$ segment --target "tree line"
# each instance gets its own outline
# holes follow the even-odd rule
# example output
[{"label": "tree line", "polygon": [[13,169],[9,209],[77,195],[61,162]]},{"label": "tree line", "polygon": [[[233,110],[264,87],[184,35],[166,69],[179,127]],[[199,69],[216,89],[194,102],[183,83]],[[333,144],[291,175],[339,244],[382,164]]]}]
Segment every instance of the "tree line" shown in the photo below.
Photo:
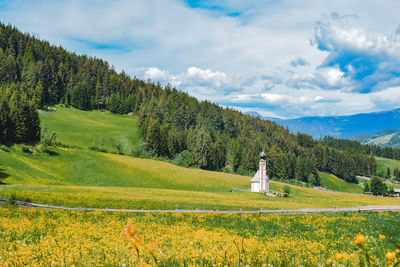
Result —
[{"label": "tree line", "polygon": [[0,90],[0,144],[24,143],[29,144],[36,144],[40,139],[40,123],[36,105],[30,100],[24,92],[19,90],[14,84],[9,87],[3,86]]},{"label": "tree line", "polygon": [[368,144],[362,144],[358,141],[345,139],[339,139],[329,136],[327,136],[322,139],[322,141],[331,147],[336,148],[340,150],[348,150],[370,155],[387,158],[396,160],[400,160],[400,149],[391,147],[384,147],[376,145]]},{"label": "tree line", "polygon": [[[139,116],[138,124],[140,135],[145,143],[131,153],[137,156],[150,155],[172,159],[184,166],[246,174],[252,174],[258,167],[258,154],[262,149],[268,154],[267,165],[270,177],[280,179],[294,179],[314,184],[319,184],[318,171],[328,171],[348,181],[356,182],[355,175],[371,175],[375,173],[376,167],[375,159],[361,151],[351,153],[331,147],[325,142],[314,140],[311,136],[299,133],[293,134],[286,129],[273,122],[252,117],[229,108],[223,108],[207,101],[201,102],[185,93],[170,86],[166,86],[132,77],[123,72],[118,73],[105,61],[92,57],[71,53],[60,47],[53,46],[28,34],[23,34],[12,26],[0,24],[0,79],[6,99],[14,94],[19,95],[15,101],[25,103],[17,105],[28,110],[32,118],[38,115],[33,107],[38,108],[60,103],[83,110],[104,109],[121,114],[133,113]],[[37,126],[25,124],[32,129],[32,138],[25,142],[37,142]],[[10,121],[18,122],[16,115],[10,111]],[[11,110],[12,103],[8,103]]]}]

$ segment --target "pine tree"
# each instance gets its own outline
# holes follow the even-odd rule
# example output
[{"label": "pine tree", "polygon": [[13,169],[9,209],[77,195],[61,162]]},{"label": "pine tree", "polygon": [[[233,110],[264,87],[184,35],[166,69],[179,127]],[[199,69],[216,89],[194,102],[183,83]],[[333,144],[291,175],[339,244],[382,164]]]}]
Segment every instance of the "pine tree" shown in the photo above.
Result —
[{"label": "pine tree", "polygon": [[13,141],[17,143],[23,143],[34,144],[40,141],[40,124],[39,117],[38,113],[34,104],[29,102],[27,97],[25,94],[21,95],[15,92],[10,100],[10,110],[11,118],[15,126],[14,139]]},{"label": "pine tree", "polygon": [[369,189],[368,181],[366,181],[364,185],[364,193],[370,192],[370,187]]},{"label": "pine tree", "polygon": [[199,168],[204,169],[210,169],[212,165],[211,163],[211,159],[212,151],[211,152],[213,142],[210,134],[206,131],[205,127],[201,127],[195,136],[194,151],[195,161],[196,161]]},{"label": "pine tree", "polygon": [[160,126],[159,120],[157,119],[150,118],[147,129],[145,139],[147,148],[152,151],[156,153],[158,155],[160,155],[160,141],[161,137]]},{"label": "pine tree", "polygon": [[43,86],[41,81],[38,81],[38,82],[35,87],[32,98],[32,103],[38,108],[44,107],[43,106],[44,102],[43,95],[44,95]]},{"label": "pine tree", "polygon": [[390,179],[391,177],[391,170],[388,166],[387,169],[386,174],[386,178]]},{"label": "pine tree", "polygon": [[0,143],[3,144],[7,144],[11,142],[11,128],[10,111],[8,103],[4,98],[0,96]]},{"label": "pine tree", "polygon": [[400,181],[400,172],[399,168],[395,168],[394,171],[394,178],[398,181]]}]

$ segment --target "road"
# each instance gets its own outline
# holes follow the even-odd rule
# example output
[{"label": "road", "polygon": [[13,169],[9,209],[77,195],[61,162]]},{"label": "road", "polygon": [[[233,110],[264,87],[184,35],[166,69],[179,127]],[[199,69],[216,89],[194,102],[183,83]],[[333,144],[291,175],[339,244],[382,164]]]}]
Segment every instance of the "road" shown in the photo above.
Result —
[{"label": "road", "polygon": [[[201,213],[228,214],[283,214],[306,213],[320,213],[347,212],[353,212],[376,211],[400,211],[400,205],[392,206],[365,206],[346,208],[328,208],[312,209],[308,208],[304,209],[291,209],[269,210],[259,209],[261,210],[241,210],[231,211],[209,210],[182,210],[178,209],[172,210],[154,210],[132,209],[114,209],[86,208],[66,207],[40,204],[28,202],[17,201],[13,204],[29,208],[50,209],[72,210],[79,211],[95,211],[118,212],[145,213]],[[4,204],[8,203],[8,200],[0,199],[0,203]]]}]

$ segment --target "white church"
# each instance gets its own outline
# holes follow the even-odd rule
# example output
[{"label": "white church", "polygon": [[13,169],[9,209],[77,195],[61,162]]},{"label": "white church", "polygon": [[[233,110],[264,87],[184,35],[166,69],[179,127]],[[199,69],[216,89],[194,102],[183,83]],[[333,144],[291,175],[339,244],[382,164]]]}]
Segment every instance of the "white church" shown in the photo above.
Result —
[{"label": "white church", "polygon": [[259,170],[257,172],[254,176],[251,181],[251,192],[254,192],[269,193],[269,179],[266,173],[266,155],[263,150],[260,154]]}]

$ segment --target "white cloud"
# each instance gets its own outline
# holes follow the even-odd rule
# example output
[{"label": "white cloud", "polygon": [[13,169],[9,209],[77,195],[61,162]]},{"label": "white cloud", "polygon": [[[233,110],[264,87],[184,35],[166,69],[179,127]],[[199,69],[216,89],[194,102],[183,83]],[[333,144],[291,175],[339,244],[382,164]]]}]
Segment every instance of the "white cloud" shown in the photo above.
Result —
[{"label": "white cloud", "polygon": [[209,69],[204,70],[200,68],[194,67],[189,67],[187,70],[187,79],[191,81],[191,82],[196,81],[200,83],[204,83],[214,85],[212,86],[220,87],[224,84],[228,84],[229,83],[227,75],[225,73],[218,71],[213,72]]},{"label": "white cloud", "polygon": [[166,71],[163,71],[159,69],[156,67],[149,67],[144,73],[144,78],[154,80],[164,80],[168,78],[168,75]]},{"label": "white cloud", "polygon": [[[226,105],[234,105],[281,117],[296,117],[306,115],[331,115],[372,111],[383,107],[386,100],[388,109],[394,106],[387,96],[388,92],[396,95],[395,89],[400,83],[400,39],[397,20],[400,1],[395,0],[366,2],[362,0],[347,1],[341,0],[327,2],[310,0],[292,1],[217,1],[222,11],[207,10],[207,4],[215,5],[215,1],[205,1],[202,8],[191,8],[180,0],[159,1],[155,0],[141,1],[119,0],[112,1],[98,0],[81,0],[62,1],[40,0],[34,1],[16,0],[7,2],[0,11],[3,23],[11,23],[24,31],[33,32],[57,45],[61,45],[70,50],[103,58],[107,60],[119,70],[144,78],[171,84],[202,100],[206,99]],[[227,16],[228,13],[237,13],[236,17]],[[310,45],[310,39],[314,39],[314,45]],[[115,49],[101,49],[108,46]]]},{"label": "white cloud", "polygon": [[399,33],[393,32],[389,35],[374,31],[370,31],[359,25],[359,21],[357,17],[353,16],[342,16],[335,13],[327,17],[317,23],[314,42],[321,51],[325,51],[329,54],[318,69],[326,69],[325,78],[330,86],[335,85],[343,77],[347,78],[348,83],[347,90],[365,93],[382,90],[392,86],[400,85],[399,75],[400,76],[400,38]]},{"label": "white cloud", "polygon": [[332,87],[336,87],[341,84],[344,74],[338,67],[325,67],[327,68],[322,68],[318,69],[316,73],[319,78],[321,78],[323,82],[327,84]]}]

